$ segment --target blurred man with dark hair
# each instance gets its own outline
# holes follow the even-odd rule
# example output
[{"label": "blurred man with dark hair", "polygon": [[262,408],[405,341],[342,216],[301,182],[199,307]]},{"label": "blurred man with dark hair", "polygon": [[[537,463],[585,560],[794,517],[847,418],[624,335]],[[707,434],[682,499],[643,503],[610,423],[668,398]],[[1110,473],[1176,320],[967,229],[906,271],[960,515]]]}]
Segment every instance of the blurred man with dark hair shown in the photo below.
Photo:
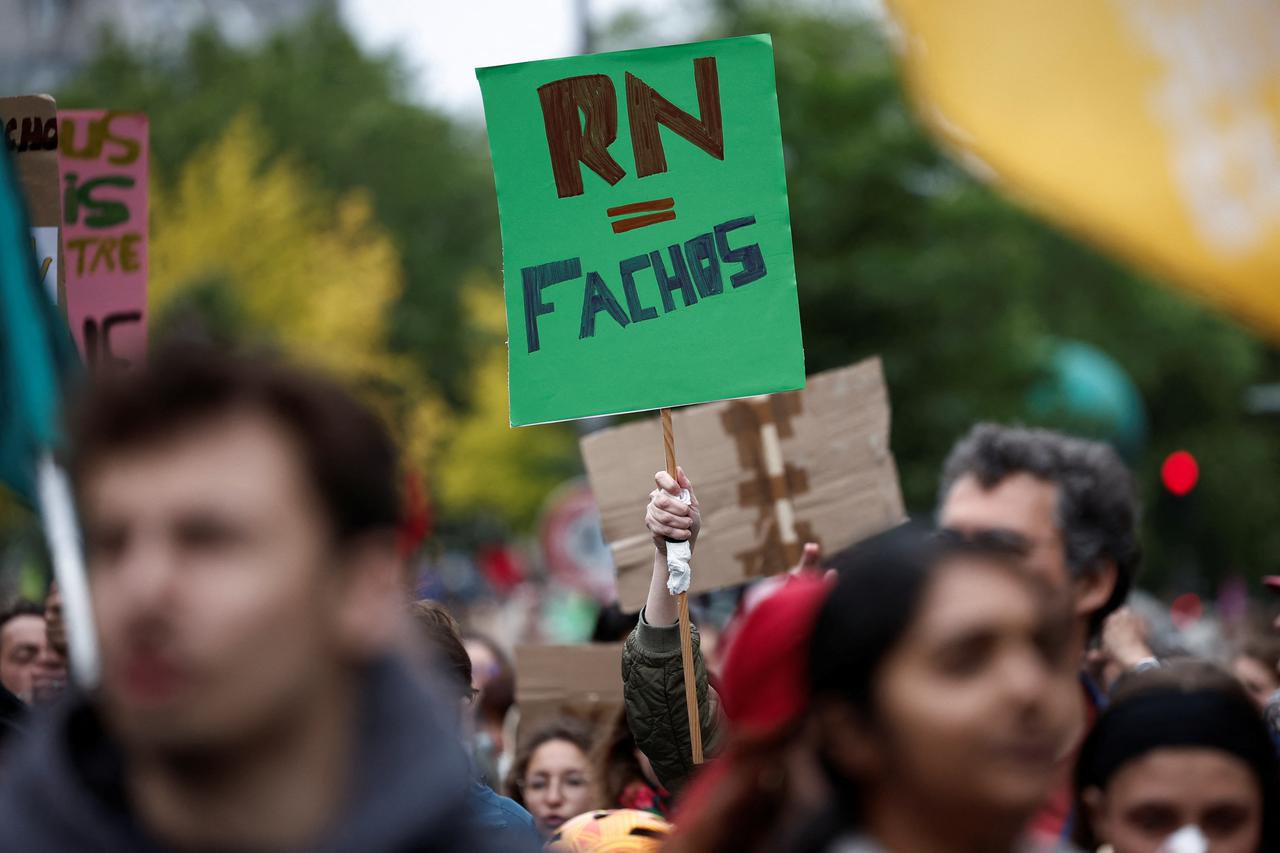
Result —
[{"label": "blurred man with dark hair", "polygon": [[[411,613],[417,626],[425,665],[442,679],[448,692],[456,698],[460,718],[468,715],[478,691],[473,687],[472,662],[462,640],[458,623],[443,605],[436,601],[424,599],[411,605]],[[506,834],[535,848],[539,845],[540,840],[529,812],[513,800],[498,794],[478,779],[471,786],[472,813],[478,824],[487,831]]]},{"label": "blurred man with dark hair", "polygon": [[[1100,634],[1105,619],[1123,605],[1134,581],[1141,554],[1137,530],[1138,512],[1132,475],[1113,449],[1103,443],[1076,438],[1052,431],[983,423],[975,426],[953,448],[944,465],[939,496],[939,526],[964,534],[994,534],[1018,542],[1027,555],[1021,563],[1032,573],[1069,598],[1075,615],[1072,651],[1083,667],[1089,641]],[[1068,824],[1071,807],[1069,761],[1064,762],[1064,782],[1033,827],[1042,836],[1061,836]],[[1078,731],[1073,747],[1082,739],[1105,699],[1094,685],[1085,678]],[[1130,667],[1155,663],[1140,653],[1124,663]]]},{"label": "blurred man with dark hair", "polygon": [[47,647],[42,607],[21,600],[0,616],[0,744],[8,747],[13,736],[20,734],[27,725],[28,707],[32,701],[33,686],[41,657]]},{"label": "blurred man with dark hair", "polygon": [[1110,446],[1041,429],[1002,426],[986,423],[977,425],[953,447],[944,466],[940,492],[939,525],[963,532],[997,531],[1021,538],[1032,549],[1025,565],[1056,588],[1066,588],[1072,592],[1077,618],[1077,644],[1082,652],[1089,639],[1099,631],[1106,617],[1123,605],[1134,581],[1141,554],[1137,531],[1137,509],[1132,474]]},{"label": "blurred man with dark hair", "polygon": [[47,643],[44,608],[28,601],[21,601],[0,614],[0,683],[25,703],[32,702],[33,684],[39,660]]},{"label": "blurred man with dark hair", "polygon": [[0,850],[331,849],[370,851],[493,849],[467,818],[468,762],[446,715],[393,653],[403,638],[402,566],[395,544],[399,515],[395,448],[377,417],[327,380],[268,359],[227,356],[201,347],[156,352],[145,370],[99,378],[72,417],[70,468],[82,515],[91,596],[103,667],[101,688],[92,697],[70,696],[14,756],[0,783]]}]

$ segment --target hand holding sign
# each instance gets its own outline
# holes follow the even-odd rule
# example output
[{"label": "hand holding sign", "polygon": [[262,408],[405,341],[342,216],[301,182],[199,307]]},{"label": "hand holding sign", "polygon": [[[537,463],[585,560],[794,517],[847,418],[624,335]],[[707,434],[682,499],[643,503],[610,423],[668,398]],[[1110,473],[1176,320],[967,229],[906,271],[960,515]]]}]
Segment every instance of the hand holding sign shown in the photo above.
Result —
[{"label": "hand holding sign", "polygon": [[[677,477],[673,478],[666,470],[655,473],[656,489],[651,492],[645,520],[646,526],[653,534],[654,543],[659,552],[665,555],[667,540],[686,541],[694,548],[701,525],[700,511],[691,483],[682,468],[677,468]],[[687,504],[679,498],[682,490],[688,490],[690,500]]]}]

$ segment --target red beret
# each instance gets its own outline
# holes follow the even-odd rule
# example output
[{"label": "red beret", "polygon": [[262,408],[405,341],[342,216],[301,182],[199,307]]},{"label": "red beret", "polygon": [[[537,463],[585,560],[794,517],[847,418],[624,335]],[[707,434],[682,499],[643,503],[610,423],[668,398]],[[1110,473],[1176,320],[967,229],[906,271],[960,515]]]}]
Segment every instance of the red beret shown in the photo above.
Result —
[{"label": "red beret", "polygon": [[812,577],[790,577],[778,591],[754,607],[747,615],[726,655],[722,669],[720,691],[723,707],[735,735],[751,737],[772,732],[797,718],[807,704],[809,693],[807,667],[808,641],[819,608],[830,588],[826,582]]}]

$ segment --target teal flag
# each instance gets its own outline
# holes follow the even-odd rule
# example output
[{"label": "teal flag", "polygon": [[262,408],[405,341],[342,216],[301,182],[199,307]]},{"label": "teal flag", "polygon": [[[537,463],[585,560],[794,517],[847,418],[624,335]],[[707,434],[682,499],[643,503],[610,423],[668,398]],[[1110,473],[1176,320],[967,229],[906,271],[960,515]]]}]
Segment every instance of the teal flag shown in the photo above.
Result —
[{"label": "teal flag", "polygon": [[78,372],[79,362],[70,333],[57,308],[41,285],[27,215],[9,152],[0,149],[0,481],[29,503],[35,504],[35,463],[39,450],[56,446],[59,430],[61,395],[65,379]]},{"label": "teal flag", "polygon": [[494,170],[502,233],[509,346],[511,423],[516,426],[792,390],[804,387],[805,373],[771,41],[764,35],[478,69]]}]

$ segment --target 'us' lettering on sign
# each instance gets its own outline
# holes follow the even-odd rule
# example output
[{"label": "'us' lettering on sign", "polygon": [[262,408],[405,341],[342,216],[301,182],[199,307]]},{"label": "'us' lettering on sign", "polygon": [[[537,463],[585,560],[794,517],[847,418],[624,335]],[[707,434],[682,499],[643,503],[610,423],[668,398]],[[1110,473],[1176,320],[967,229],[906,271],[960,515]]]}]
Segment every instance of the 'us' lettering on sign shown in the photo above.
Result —
[{"label": "'us' lettering on sign", "polygon": [[62,111],[58,112],[63,224],[63,266],[66,278],[68,322],[86,363],[92,368],[118,367],[141,362],[145,353],[146,333],[148,199],[148,122],[146,116],[98,111]]},{"label": "'us' lettering on sign", "polygon": [[[803,388],[804,368],[770,38],[750,37],[479,69],[501,215],[510,352],[511,422],[522,425]],[[679,368],[654,370],[665,359]]]}]

